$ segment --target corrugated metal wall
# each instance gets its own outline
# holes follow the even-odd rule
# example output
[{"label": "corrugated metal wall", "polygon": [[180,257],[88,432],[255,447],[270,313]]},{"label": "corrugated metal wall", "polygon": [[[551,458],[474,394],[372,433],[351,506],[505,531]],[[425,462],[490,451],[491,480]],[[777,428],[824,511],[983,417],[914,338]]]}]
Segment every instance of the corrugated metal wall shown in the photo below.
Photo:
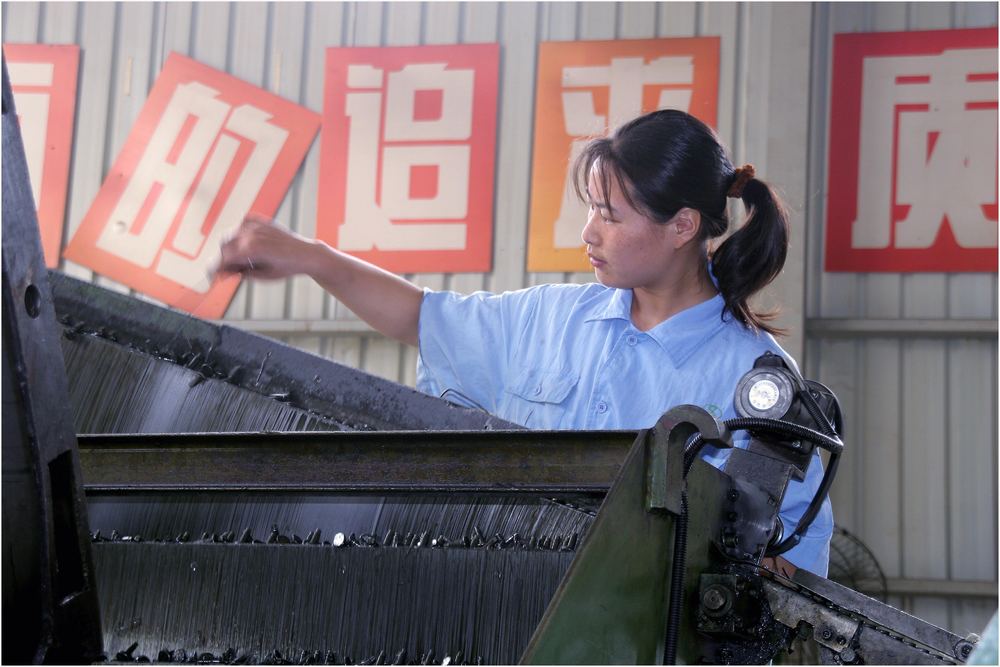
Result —
[{"label": "corrugated metal wall", "polygon": [[[963,633],[982,627],[997,607],[997,274],[886,274],[823,273],[821,226],[824,217],[830,58],[833,33],[917,30],[997,26],[996,4],[934,3],[837,3],[817,6],[813,26],[813,113],[810,124],[809,191],[818,194],[808,202],[809,231],[806,304],[806,371],[830,385],[841,397],[848,420],[850,451],[832,494],[838,523],[859,535],[873,550],[897,591],[937,591],[936,595],[900,595],[892,601],[918,616]],[[983,597],[958,600],[947,594],[972,588],[978,580]],[[956,585],[940,580],[966,580]]]},{"label": "corrugated metal wall", "polygon": [[[832,35],[837,32],[997,26],[997,5],[990,3],[495,3],[297,3],[61,3],[3,3],[4,42],[78,43],[81,47],[79,97],[66,233],[73,234],[125,139],[167,54],[175,50],[321,112],[324,48],[343,45],[399,45],[500,42],[501,56],[495,208],[494,271],[490,274],[426,274],[411,276],[419,285],[463,291],[512,289],[548,281],[590,281],[590,274],[525,274],[536,47],[540,41],[720,35],[719,132],[728,140],[735,162],[753,162],[763,177],[781,186],[794,212],[792,248],[786,270],[767,298],[783,304],[782,325],[794,331],[785,346],[803,361],[808,375],[824,380],[841,396],[848,414],[850,448],[833,494],[839,522],[871,545],[897,591],[936,590],[950,595],[898,595],[893,602],[927,619],[963,633],[981,628],[996,607],[997,535],[997,283],[995,274],[829,274],[822,272],[822,227],[825,208],[827,111]],[[225,319],[394,380],[414,383],[415,352],[377,336],[307,279],[242,286]],[[319,144],[316,140],[277,217],[309,236],[315,228]],[[90,279],[91,271],[67,264],[66,273]],[[967,594],[982,589],[993,597]]]}]

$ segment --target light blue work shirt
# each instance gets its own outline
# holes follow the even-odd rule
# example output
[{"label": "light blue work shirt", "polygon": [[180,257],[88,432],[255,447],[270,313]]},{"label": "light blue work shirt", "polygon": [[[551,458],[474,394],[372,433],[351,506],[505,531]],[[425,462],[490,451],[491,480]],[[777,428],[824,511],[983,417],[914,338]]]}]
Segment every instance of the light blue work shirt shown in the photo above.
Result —
[{"label": "light blue work shirt", "polygon": [[[451,292],[425,291],[420,314],[417,388],[426,393],[483,409],[501,418],[535,429],[640,429],[652,427],[667,409],[682,404],[698,404],[719,419],[735,418],[734,393],[738,382],[763,352],[771,351],[794,363],[769,334],[752,332],[730,316],[721,318],[724,302],[720,295],[676,314],[644,333],[631,322],[632,291],[610,288],[594,283],[545,285],[499,294],[479,292],[466,296]],[[829,498],[798,545],[784,555],[792,564],[826,576],[833,520]],[[818,453],[803,482],[790,481],[780,514],[787,534],[794,528],[820,483],[822,468]],[[703,458],[721,468],[728,452],[706,446]],[[748,437],[744,431],[736,433],[737,445],[747,446]]]}]

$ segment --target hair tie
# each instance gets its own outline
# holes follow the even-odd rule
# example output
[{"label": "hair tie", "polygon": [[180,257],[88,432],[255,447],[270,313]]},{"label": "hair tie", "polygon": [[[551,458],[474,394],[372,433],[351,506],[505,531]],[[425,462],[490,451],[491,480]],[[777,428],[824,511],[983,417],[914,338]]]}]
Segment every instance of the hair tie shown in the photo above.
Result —
[{"label": "hair tie", "polygon": [[747,183],[755,177],[755,170],[753,164],[746,164],[735,170],[733,180],[727,192],[727,197],[734,198],[742,198],[744,188]]}]

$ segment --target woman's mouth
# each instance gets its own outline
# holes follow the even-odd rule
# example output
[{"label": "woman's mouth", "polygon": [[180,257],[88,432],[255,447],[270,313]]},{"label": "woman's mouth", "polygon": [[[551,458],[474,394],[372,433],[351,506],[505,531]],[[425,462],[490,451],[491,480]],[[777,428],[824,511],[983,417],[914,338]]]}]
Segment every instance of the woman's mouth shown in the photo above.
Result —
[{"label": "woman's mouth", "polygon": [[598,258],[588,253],[588,258],[590,262],[594,268],[602,268],[606,263],[605,261]]}]

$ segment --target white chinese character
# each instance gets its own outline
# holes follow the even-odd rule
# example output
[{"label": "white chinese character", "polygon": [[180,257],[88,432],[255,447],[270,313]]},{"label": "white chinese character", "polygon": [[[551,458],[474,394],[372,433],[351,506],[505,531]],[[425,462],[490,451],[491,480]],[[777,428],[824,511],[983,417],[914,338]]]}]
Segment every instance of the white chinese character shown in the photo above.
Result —
[{"label": "white chinese character", "polygon": [[[927,248],[933,245],[946,216],[958,245],[968,248],[997,247],[997,222],[987,218],[981,206],[996,202],[997,164],[997,108],[968,108],[969,104],[997,103],[997,49],[962,49],[931,56],[872,57],[864,58],[859,156],[857,218],[852,224],[852,248]],[[892,205],[908,205],[907,215],[892,228]],[[992,80],[969,77],[993,73]]]},{"label": "white chinese character", "polygon": [[[691,102],[694,71],[693,58],[689,56],[656,58],[647,64],[643,58],[624,57],[612,59],[609,66],[567,67],[563,69],[562,80],[563,113],[566,133],[578,138],[572,142],[568,165],[573,164],[593,134],[602,132],[605,128],[614,127],[639,115],[642,111],[643,88],[647,85],[683,85],[688,87],[665,89],[660,92],[657,108],[672,108],[688,111]],[[575,196],[571,171],[567,169],[560,212],[554,227],[554,248],[575,248],[581,245],[580,235],[586,220],[586,211]],[[594,109],[594,87],[609,86],[609,112],[607,117],[597,114]],[[575,88],[588,88],[592,90],[571,90]]]},{"label": "white chinese character", "polygon": [[[467,225],[463,223],[432,223],[396,222],[410,220],[464,220],[468,214],[469,175],[471,152],[469,141],[472,129],[474,70],[447,70],[444,64],[412,64],[387,76],[385,132],[381,130],[383,86],[383,71],[366,65],[348,66],[348,86],[355,90],[346,94],[345,114],[350,118],[348,144],[345,219],[338,232],[338,248],[349,251],[392,250],[461,250],[466,248]],[[440,91],[441,110],[439,118],[415,119],[417,91]],[[423,166],[436,173],[436,191],[432,197],[414,196],[411,191],[413,169]],[[383,145],[388,142],[406,142],[402,145]]]},{"label": "white chinese character", "polygon": [[[257,196],[288,136],[287,130],[269,123],[271,115],[246,104],[235,109],[217,98],[218,91],[194,81],[176,88],[139,161],[97,242],[99,248],[144,268],[151,267],[159,254],[155,270],[158,274],[197,292],[205,293],[210,285],[207,272],[221,237],[239,225]],[[252,143],[252,150],[224,201],[216,202],[236,160],[239,147],[246,142]],[[172,225],[179,215],[181,220],[170,246],[164,247]],[[205,226],[214,205],[220,211],[206,234]],[[186,138],[181,135],[189,128]]]}]

